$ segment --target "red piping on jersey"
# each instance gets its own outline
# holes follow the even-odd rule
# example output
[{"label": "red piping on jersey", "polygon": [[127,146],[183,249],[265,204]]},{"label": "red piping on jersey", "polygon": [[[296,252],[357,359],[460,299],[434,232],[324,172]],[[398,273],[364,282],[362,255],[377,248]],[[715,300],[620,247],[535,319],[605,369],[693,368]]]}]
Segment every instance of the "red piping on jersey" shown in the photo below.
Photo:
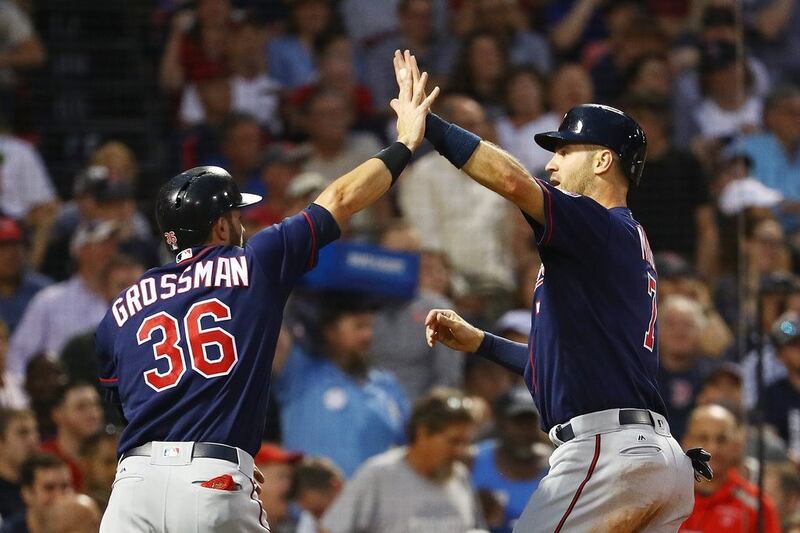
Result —
[{"label": "red piping on jersey", "polygon": [[597,434],[595,437],[595,449],[594,456],[586,476],[582,483],[579,486],[571,502],[564,515],[561,519],[554,533],[559,533],[569,515],[573,509],[586,484],[592,476],[596,466],[599,457],[601,444],[601,435]]},{"label": "red piping on jersey", "polygon": [[115,383],[119,381],[120,380],[116,377],[111,377],[113,378],[99,378],[99,381],[102,383]]},{"label": "red piping on jersey", "polygon": [[311,255],[310,255],[307,267],[309,269],[315,267],[315,261],[317,254],[317,242],[315,230],[313,223],[310,217],[306,211],[302,211],[302,213],[310,227],[312,244]]},{"label": "red piping on jersey", "polygon": [[537,390],[536,372],[535,365],[535,356],[533,346],[533,339],[531,339],[531,347],[529,351],[529,361],[531,368],[531,384],[533,390]]},{"label": "red piping on jersey", "polygon": [[201,258],[209,252],[215,246],[206,246],[197,253],[189,258],[184,260],[175,264],[188,264]]}]

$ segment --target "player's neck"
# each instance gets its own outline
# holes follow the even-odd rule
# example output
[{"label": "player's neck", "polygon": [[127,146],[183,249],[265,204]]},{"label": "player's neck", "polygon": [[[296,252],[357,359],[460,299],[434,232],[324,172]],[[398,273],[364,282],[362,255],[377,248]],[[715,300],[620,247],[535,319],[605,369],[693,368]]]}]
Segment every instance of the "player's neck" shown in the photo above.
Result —
[{"label": "player's neck", "polygon": [[596,188],[587,195],[601,205],[608,209],[627,206],[627,190],[620,188],[620,187],[606,181],[601,181]]}]

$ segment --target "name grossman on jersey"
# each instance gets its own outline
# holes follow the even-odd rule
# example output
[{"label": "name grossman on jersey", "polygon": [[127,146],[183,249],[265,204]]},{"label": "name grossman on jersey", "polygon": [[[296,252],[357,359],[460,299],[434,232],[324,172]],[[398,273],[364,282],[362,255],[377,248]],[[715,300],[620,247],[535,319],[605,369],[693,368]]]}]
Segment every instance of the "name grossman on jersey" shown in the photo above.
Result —
[{"label": "name grossman on jersey", "polygon": [[190,264],[179,274],[168,273],[161,275],[160,279],[153,277],[145,277],[127,289],[114,302],[112,306],[112,312],[118,326],[122,327],[127,320],[144,308],[160,300],[167,300],[178,294],[182,294],[196,288],[237,287],[247,287],[249,283],[248,268],[246,256],[242,255],[237,257],[219,257]]}]

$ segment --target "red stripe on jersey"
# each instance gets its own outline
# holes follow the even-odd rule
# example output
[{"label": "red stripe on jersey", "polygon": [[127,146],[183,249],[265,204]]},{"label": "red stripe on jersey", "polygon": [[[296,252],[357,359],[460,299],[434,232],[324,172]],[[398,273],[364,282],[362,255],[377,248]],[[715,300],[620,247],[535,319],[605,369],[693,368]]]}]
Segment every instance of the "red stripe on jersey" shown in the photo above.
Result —
[{"label": "red stripe on jersey", "polygon": [[312,221],[310,217],[306,211],[301,211],[310,227],[312,243],[311,253],[307,267],[308,269],[315,267],[315,261],[317,257],[317,243],[315,229]]},{"label": "red stripe on jersey", "polygon": [[569,506],[554,532],[555,533],[559,533],[569,515],[573,509],[586,484],[592,476],[599,458],[601,443],[601,434],[596,435],[594,456],[586,476],[583,481],[579,486]]},{"label": "red stripe on jersey", "polygon": [[115,383],[119,381],[119,379],[115,377],[111,377],[113,378],[99,378],[99,381],[102,383]]}]

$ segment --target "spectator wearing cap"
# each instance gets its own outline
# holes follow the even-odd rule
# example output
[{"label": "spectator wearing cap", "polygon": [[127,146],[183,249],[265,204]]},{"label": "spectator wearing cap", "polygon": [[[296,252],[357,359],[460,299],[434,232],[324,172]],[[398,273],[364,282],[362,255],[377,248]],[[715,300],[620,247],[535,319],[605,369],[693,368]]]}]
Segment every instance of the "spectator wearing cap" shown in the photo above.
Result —
[{"label": "spectator wearing cap", "polygon": [[628,199],[630,208],[645,230],[653,252],[670,251],[678,253],[690,259],[701,276],[711,280],[717,274],[719,249],[719,236],[714,209],[709,193],[706,174],[694,155],[673,145],[669,136],[669,101],[655,94],[638,94],[627,97],[622,107],[638,121],[647,135],[648,149],[648,159],[640,185],[631,190]]},{"label": "spectator wearing cap", "polygon": [[73,190],[74,201],[66,203],[60,212],[51,236],[42,270],[55,279],[61,281],[68,278],[72,272],[70,262],[63,259],[70,255],[70,246],[80,225],[95,221],[110,221],[116,223],[119,246],[122,251],[138,258],[149,267],[158,264],[157,245],[153,239],[150,225],[136,207],[134,186],[131,176],[114,174],[114,167],[119,171],[120,164],[116,162],[115,166],[92,165],[84,169],[76,176]]},{"label": "spectator wearing cap", "polygon": [[792,232],[800,230],[800,88],[794,85],[785,85],[775,89],[766,98],[764,104],[764,119],[765,131],[747,136],[742,142],[744,152],[752,161],[752,175],[763,184],[780,192],[784,198],[782,209],[786,215],[780,218],[786,230]]},{"label": "spectator wearing cap", "polygon": [[222,125],[221,134],[221,158],[212,157],[203,161],[201,164],[219,166],[226,169],[237,183],[241,191],[259,194],[264,194],[263,186],[259,178],[258,169],[261,157],[264,138],[262,129],[255,117],[240,113],[232,113],[227,117]]},{"label": "spectator wearing cap", "polygon": [[[443,305],[452,306],[450,300],[441,295],[433,293],[421,286],[413,299],[388,303],[376,314],[375,327],[371,350],[376,365],[394,373],[412,403],[436,386],[463,387],[463,355],[452,350],[444,350],[439,346],[429,347],[423,338],[417,334],[424,325],[424,320],[429,310]],[[380,245],[388,250],[415,253],[421,253],[420,238],[415,229],[402,221],[392,225],[382,234]]]},{"label": "spectator wearing cap", "polygon": [[0,317],[10,332],[14,330],[21,319],[29,303],[38,292],[52,283],[50,279],[44,276],[26,268],[26,256],[22,230],[18,222],[11,218],[3,217],[0,221]]},{"label": "spectator wearing cap", "polygon": [[324,514],[341,492],[345,483],[344,477],[340,469],[327,458],[306,458],[296,465],[292,487],[292,497],[301,511],[298,521],[296,533],[319,533],[319,522]]},{"label": "spectator wearing cap", "polygon": [[254,458],[255,465],[262,472],[264,479],[261,492],[259,495],[270,524],[270,528],[273,533],[283,533],[294,532],[295,521],[290,511],[290,494],[294,472],[296,465],[303,457],[302,453],[290,452],[274,444],[264,443]]},{"label": "spectator wearing cap", "polygon": [[800,461],[800,315],[791,312],[781,316],[772,327],[772,337],[777,349],[778,357],[785,367],[787,372],[787,376],[774,382],[767,387],[764,394],[764,410],[767,422],[773,426],[779,435],[786,443],[790,458],[796,461]]},{"label": "spectator wearing cap", "polygon": [[284,218],[300,211],[315,199],[328,183],[321,174],[313,172],[300,173],[300,166],[305,156],[302,150],[287,145],[272,144],[262,157],[259,174],[259,184],[250,191],[264,196],[264,201],[243,211],[244,224],[249,233],[279,222]]},{"label": "spectator wearing cap", "polygon": [[[717,189],[719,211],[727,217],[732,217],[748,209],[771,209],[779,206],[784,200],[783,194],[779,191],[766,185],[754,177],[752,172],[753,160],[741,139],[736,139],[723,148],[720,154],[719,167],[713,188]],[[735,231],[729,233],[734,237]]]},{"label": "spectator wearing cap", "polygon": [[539,415],[531,396],[524,387],[517,387],[498,398],[494,406],[496,438],[483,441],[478,444],[476,456],[472,468],[472,483],[480,494],[489,527],[492,533],[510,533],[532,494],[547,471],[547,461],[552,447],[543,444],[539,427]]},{"label": "spectator wearing cap", "polygon": [[22,373],[28,360],[36,353],[43,352],[58,354],[69,339],[78,334],[95,328],[105,314],[108,304],[105,298],[102,275],[107,263],[116,252],[118,244],[117,229],[114,223],[106,221],[83,223],[76,232],[70,248],[77,265],[77,272],[67,280],[50,286],[35,295],[11,338],[9,350],[9,369],[13,372]]},{"label": "spectator wearing cap", "polygon": [[[695,498],[693,512],[686,520],[679,531],[689,532],[728,533],[777,533],[781,531],[779,517],[773,502],[767,495],[759,495],[757,487],[750,483],[737,470],[743,460],[744,429],[733,413],[721,406],[712,404],[696,408],[691,412],[686,434],[681,443],[684,449],[701,447],[711,454],[714,479],[695,484]],[[759,505],[764,509],[763,530],[757,520]]]},{"label": "spectator wearing cap", "polygon": [[323,517],[322,526],[327,533],[347,533],[357,531],[379,531],[383,533],[466,531],[483,527],[483,518],[477,497],[470,483],[468,470],[463,462],[471,443],[475,425],[470,399],[461,395],[456,391],[438,390],[419,400],[415,405],[408,427],[409,445],[388,451],[368,461],[345,487],[343,492]]},{"label": "spectator wearing cap", "polygon": [[367,459],[405,441],[404,428],[408,415],[408,399],[393,374],[372,367],[369,349],[374,329],[374,309],[355,295],[333,295],[326,297],[317,326],[321,348],[308,351],[295,345],[283,362],[278,356],[273,364],[276,392],[281,411],[282,444],[308,455],[330,457],[349,477]]}]

